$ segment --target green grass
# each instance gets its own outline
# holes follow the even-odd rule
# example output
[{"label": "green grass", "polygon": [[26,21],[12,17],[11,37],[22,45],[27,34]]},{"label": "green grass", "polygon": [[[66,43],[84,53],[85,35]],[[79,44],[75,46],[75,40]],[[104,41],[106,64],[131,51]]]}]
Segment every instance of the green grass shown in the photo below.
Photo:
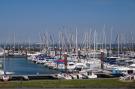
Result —
[{"label": "green grass", "polygon": [[135,82],[122,82],[116,79],[102,79],[100,80],[39,80],[23,81],[12,81],[4,82],[0,82],[0,88],[11,88],[24,87],[31,88],[35,87],[42,88],[48,87],[46,88],[79,88],[77,87],[83,88],[81,87],[88,88],[135,88]]}]

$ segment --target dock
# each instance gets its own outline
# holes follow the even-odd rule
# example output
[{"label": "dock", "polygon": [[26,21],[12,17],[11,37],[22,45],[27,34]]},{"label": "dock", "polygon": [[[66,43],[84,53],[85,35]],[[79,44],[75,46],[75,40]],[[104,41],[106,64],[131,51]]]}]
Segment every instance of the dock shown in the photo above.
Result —
[{"label": "dock", "polygon": [[20,80],[42,80],[46,79],[53,80],[57,78],[53,77],[54,74],[34,74],[32,75],[9,75],[9,80],[13,81]]}]

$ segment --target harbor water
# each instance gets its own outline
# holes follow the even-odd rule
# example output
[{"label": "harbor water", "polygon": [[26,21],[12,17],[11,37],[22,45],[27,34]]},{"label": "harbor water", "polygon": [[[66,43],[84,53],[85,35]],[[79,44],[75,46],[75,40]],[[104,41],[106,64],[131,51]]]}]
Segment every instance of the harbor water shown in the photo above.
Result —
[{"label": "harbor water", "polygon": [[[27,75],[42,74],[50,74],[57,73],[57,71],[55,70],[50,69],[41,64],[36,64],[31,61],[30,61],[25,58],[6,58],[4,62],[2,63],[6,66],[4,66],[5,68],[4,69],[9,72],[12,72],[16,75]],[[4,58],[0,58],[1,62],[3,59]]]}]

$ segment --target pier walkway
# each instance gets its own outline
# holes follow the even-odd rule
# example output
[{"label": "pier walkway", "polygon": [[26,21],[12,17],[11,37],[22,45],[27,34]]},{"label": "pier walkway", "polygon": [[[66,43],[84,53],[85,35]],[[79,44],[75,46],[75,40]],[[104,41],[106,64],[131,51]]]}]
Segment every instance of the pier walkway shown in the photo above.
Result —
[{"label": "pier walkway", "polygon": [[32,75],[9,75],[9,80],[36,80],[49,79],[57,79],[52,76],[55,74],[34,74]]}]

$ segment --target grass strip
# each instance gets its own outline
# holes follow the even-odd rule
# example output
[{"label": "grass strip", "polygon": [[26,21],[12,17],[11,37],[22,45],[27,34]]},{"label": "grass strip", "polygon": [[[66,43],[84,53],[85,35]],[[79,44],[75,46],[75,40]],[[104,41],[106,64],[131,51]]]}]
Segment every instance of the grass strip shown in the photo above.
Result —
[{"label": "grass strip", "polygon": [[38,80],[22,81],[12,81],[4,82],[0,82],[0,88],[19,88],[17,87],[21,88],[19,87],[33,88],[37,87],[38,88],[135,88],[135,81],[133,82],[124,82],[120,81],[117,79],[98,79],[94,80]]}]

